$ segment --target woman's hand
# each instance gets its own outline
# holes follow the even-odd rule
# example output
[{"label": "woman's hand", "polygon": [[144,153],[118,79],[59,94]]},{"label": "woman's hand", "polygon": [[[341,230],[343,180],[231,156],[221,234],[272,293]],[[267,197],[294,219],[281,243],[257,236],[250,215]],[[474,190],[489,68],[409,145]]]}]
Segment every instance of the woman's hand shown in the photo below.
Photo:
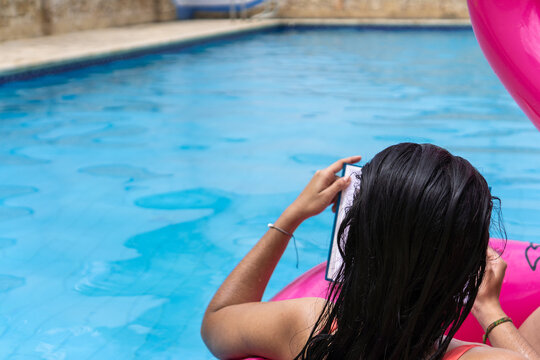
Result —
[{"label": "woman's hand", "polygon": [[499,301],[499,296],[507,265],[506,263],[498,253],[490,247],[488,247],[487,256],[487,262],[483,280],[478,292],[472,311],[474,315],[480,323],[484,329],[488,325],[493,321],[503,316],[505,316]]},{"label": "woman's hand", "polygon": [[[472,312],[485,332],[489,325],[506,316],[500,304],[499,297],[507,265],[498,253],[490,247],[488,247],[486,268],[483,280],[473,307]],[[504,359],[529,359],[540,360],[540,356],[523,335],[516,328],[512,322],[505,322],[494,327],[489,334],[489,341],[494,348],[500,348],[512,351],[498,358]],[[490,355],[484,358],[496,358]]]},{"label": "woman's hand", "polygon": [[336,162],[323,170],[318,170],[305,188],[293,203],[289,207],[286,211],[289,215],[301,221],[318,214],[334,202],[339,192],[347,187],[350,183],[350,178],[341,178],[335,174],[342,170],[344,163],[354,164],[361,160],[361,156],[351,156],[353,157],[344,158]]}]

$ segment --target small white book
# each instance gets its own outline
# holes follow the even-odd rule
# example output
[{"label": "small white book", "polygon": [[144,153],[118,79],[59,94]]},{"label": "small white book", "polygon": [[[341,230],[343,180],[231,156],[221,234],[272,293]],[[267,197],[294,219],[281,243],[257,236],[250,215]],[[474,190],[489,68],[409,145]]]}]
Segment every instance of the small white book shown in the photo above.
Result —
[{"label": "small white book", "polygon": [[342,258],[338,248],[338,233],[340,225],[345,217],[347,209],[351,206],[354,196],[355,190],[359,188],[360,184],[358,177],[361,173],[362,168],[360,166],[349,164],[345,164],[342,172],[342,176],[351,176],[351,184],[339,194],[337,202],[337,207],[332,234],[332,240],[327,263],[326,274],[326,280],[330,281],[334,281],[338,271],[342,263]]}]

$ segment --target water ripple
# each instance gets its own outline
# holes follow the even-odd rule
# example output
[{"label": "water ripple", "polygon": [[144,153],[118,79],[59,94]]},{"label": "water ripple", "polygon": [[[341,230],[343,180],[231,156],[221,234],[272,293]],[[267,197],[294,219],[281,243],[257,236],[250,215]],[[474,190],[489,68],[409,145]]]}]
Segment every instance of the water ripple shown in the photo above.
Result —
[{"label": "water ripple", "polygon": [[40,159],[21,154],[18,152],[23,149],[15,148],[10,150],[6,153],[0,153],[0,165],[40,165],[50,163],[49,160]]},{"label": "water ripple", "polygon": [[3,249],[14,246],[17,242],[16,239],[8,238],[1,238],[0,236],[0,249]]},{"label": "water ripple", "polygon": [[230,203],[229,197],[222,192],[217,190],[203,188],[201,189],[190,189],[181,191],[155,195],[140,198],[135,201],[135,205],[145,208],[171,210],[178,209],[203,209],[210,208],[217,212],[225,210]]},{"label": "water ripple", "polygon": [[8,220],[19,217],[29,215],[34,213],[33,209],[26,207],[22,207],[8,206],[3,203],[10,198],[26,195],[37,192],[39,190],[35,188],[27,186],[5,185],[0,185],[0,221]]},{"label": "water ripple", "polygon": [[25,285],[25,279],[21,277],[14,276],[12,275],[0,274],[0,293],[5,293],[17,288]]},{"label": "water ripple", "polygon": [[171,175],[165,175],[154,173],[144,168],[125,164],[108,164],[106,165],[98,165],[85,167],[78,170],[79,172],[88,174],[96,176],[101,176],[113,178],[124,178],[128,181],[142,180],[161,177],[169,176]]}]

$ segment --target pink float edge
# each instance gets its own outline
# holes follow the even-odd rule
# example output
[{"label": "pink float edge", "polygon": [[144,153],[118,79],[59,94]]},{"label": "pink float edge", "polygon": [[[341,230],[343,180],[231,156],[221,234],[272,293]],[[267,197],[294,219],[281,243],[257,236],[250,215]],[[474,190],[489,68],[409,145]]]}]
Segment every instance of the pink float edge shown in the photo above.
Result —
[{"label": "pink float edge", "polygon": [[[540,277],[536,272],[536,265],[540,263],[540,244],[536,244],[511,240],[506,241],[499,239],[490,239],[490,246],[499,252],[508,265],[502,287],[500,299],[504,311],[512,318],[515,325],[519,327],[523,322],[540,304]],[[293,281],[271,299],[271,301],[276,301],[304,297],[317,297],[326,298],[327,291],[329,283],[325,279],[326,262],[316,266]],[[474,317],[470,314],[460,328],[455,337],[457,339],[474,342],[481,342],[483,333],[482,329]],[[261,358],[251,358],[245,360],[256,360]]]},{"label": "pink float edge", "polygon": [[[515,325],[519,327],[523,322],[540,304],[540,276],[535,275],[534,264],[539,262],[540,256],[540,245],[536,246],[530,243],[508,240],[505,247],[502,239],[490,239],[490,246],[499,251],[504,250],[501,255],[508,265],[501,292],[501,303],[505,311],[514,321]],[[283,300],[304,297],[326,297],[329,283],[325,279],[326,262],[316,266],[296,279],[273,297],[271,301]],[[461,327],[455,337],[461,340],[481,342],[483,331],[473,316],[471,314]]]}]

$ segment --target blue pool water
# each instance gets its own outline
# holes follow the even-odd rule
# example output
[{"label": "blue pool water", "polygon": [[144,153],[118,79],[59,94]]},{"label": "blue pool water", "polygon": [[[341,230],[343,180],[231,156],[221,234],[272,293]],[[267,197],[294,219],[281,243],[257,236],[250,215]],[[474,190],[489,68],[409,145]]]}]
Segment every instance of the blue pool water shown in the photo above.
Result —
[{"label": "blue pool water", "polygon": [[[0,359],[211,359],[198,334],[203,310],[221,281],[308,181],[314,171],[343,156],[361,153],[366,160],[387,146],[402,141],[433,142],[469,159],[484,175],[502,201],[504,218],[509,238],[539,243],[540,227],[540,134],[519,110],[488,67],[470,30],[440,31],[413,30],[399,31],[341,29],[337,30],[291,30],[248,35],[238,39],[197,46],[178,52],[164,53],[0,86]],[[306,270],[326,259],[333,214],[326,212],[302,225],[297,232],[301,266],[296,270],[294,249],[288,248],[271,281],[266,299]]]}]

